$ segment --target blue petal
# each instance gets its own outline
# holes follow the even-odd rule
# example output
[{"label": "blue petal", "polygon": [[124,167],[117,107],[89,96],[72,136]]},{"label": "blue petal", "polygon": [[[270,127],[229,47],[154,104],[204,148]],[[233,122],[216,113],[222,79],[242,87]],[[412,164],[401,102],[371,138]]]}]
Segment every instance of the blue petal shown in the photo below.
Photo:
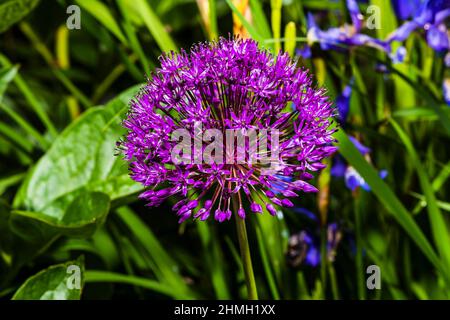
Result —
[{"label": "blue petal", "polygon": [[407,53],[406,49],[404,46],[400,46],[393,55],[391,55],[392,62],[394,63],[394,64],[403,62]]},{"label": "blue petal", "polygon": [[333,165],[330,172],[332,176],[337,177],[343,177],[345,176],[345,172],[347,168],[347,166],[345,162],[341,156],[337,155],[333,160]]},{"label": "blue petal", "polygon": [[371,152],[371,149],[365,146],[355,138],[351,136],[349,136],[349,138],[361,154],[366,155],[366,154]]},{"label": "blue petal", "polygon": [[360,181],[357,177],[353,175],[348,175],[350,176],[346,176],[345,180],[347,188],[348,188],[352,191],[353,191],[360,186],[361,186]]},{"label": "blue petal", "polygon": [[439,25],[441,26],[430,26],[430,27],[427,32],[427,41],[430,47],[439,52],[446,51],[450,48],[449,46],[449,42],[448,38],[447,31],[444,25]]},{"label": "blue petal", "polygon": [[420,0],[392,0],[393,4],[397,17],[403,20],[416,16],[418,14],[420,7]]},{"label": "blue petal", "polygon": [[420,25],[424,26],[426,24],[435,22],[435,19],[439,12],[450,8],[450,2],[447,0],[426,0],[421,7],[418,14],[414,20]]},{"label": "blue petal", "polygon": [[316,221],[318,220],[316,215],[312,212],[304,208],[300,207],[295,207],[297,208],[293,208],[293,211],[302,215],[303,215],[308,218],[314,221]]},{"label": "blue petal", "polygon": [[304,45],[302,48],[298,48],[296,51],[296,55],[300,56],[305,59],[309,59],[312,56],[311,49],[308,45]]},{"label": "blue petal", "polygon": [[350,101],[352,89],[351,85],[347,85],[344,89],[342,93],[338,96],[336,100],[336,104],[338,112],[338,116],[339,120],[341,123],[345,123],[348,115],[350,105]]},{"label": "blue petal", "polygon": [[371,189],[369,185],[365,182],[361,184],[361,188],[366,191],[369,192],[371,191]]},{"label": "blue petal", "polygon": [[309,249],[305,258],[305,263],[308,265],[315,267],[320,263],[320,254],[319,250],[315,247],[312,247],[312,245]]},{"label": "blue petal", "polygon": [[450,9],[444,9],[444,10],[437,12],[434,18],[434,24],[436,24],[436,25],[444,22],[450,15]]},{"label": "blue petal", "polygon": [[354,26],[357,32],[361,29],[362,25],[362,21],[361,16],[362,18],[357,2],[354,0],[347,0],[347,7],[349,11],[353,26]]},{"label": "blue petal", "polygon": [[307,28],[309,29],[316,28],[318,27],[315,21],[314,15],[310,12],[308,12],[307,19]]},{"label": "blue petal", "polygon": [[443,84],[443,93],[444,99],[448,106],[450,106],[450,78],[445,78]]},{"label": "blue petal", "polygon": [[402,42],[403,41],[409,36],[411,32],[421,26],[416,22],[414,21],[408,21],[403,24],[397,29],[389,36],[389,41],[398,41]]},{"label": "blue petal", "polygon": [[388,173],[388,171],[386,170],[380,170],[379,172],[379,176],[381,179],[385,179],[387,177]]}]

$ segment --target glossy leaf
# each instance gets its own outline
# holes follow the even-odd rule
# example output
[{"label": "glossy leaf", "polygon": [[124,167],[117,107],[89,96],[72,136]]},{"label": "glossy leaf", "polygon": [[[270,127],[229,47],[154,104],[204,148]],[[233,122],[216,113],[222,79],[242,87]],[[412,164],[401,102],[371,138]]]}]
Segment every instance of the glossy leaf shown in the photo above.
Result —
[{"label": "glossy leaf", "polygon": [[35,8],[39,1],[40,0],[11,0],[4,2],[0,3],[0,33],[4,32],[11,26],[15,23],[19,21]]},{"label": "glossy leaf", "polygon": [[[82,290],[84,283],[84,263],[82,259],[74,260],[65,263],[52,266],[40,272],[26,280],[24,284],[19,288],[13,297],[13,300],[78,300],[81,298]],[[77,289],[77,280],[74,278],[79,275],[81,278],[79,284],[81,285]]]},{"label": "glossy leaf", "polygon": [[130,98],[136,91],[136,87],[124,93],[104,107],[93,108],[86,112],[60,135],[46,154],[40,159],[23,184],[14,202],[14,207],[21,210],[48,213],[52,215],[54,210],[62,210],[64,205],[68,205],[81,191],[97,191],[107,193],[112,201],[139,191],[141,187],[127,177],[127,168],[120,158],[114,156],[116,143],[123,131],[119,125],[123,113]]}]

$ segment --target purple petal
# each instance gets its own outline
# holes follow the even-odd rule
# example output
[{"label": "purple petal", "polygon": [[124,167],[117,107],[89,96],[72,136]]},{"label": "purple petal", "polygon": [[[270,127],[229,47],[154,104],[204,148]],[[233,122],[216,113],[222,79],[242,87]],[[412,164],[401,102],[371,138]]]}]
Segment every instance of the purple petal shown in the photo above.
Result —
[{"label": "purple petal", "polygon": [[439,52],[446,51],[450,48],[449,46],[449,42],[447,30],[445,26],[445,25],[442,24],[438,26],[432,26],[428,29],[426,37],[427,37],[427,42],[430,47]]},{"label": "purple petal", "polygon": [[371,152],[371,149],[365,146],[355,138],[351,136],[349,136],[349,138],[352,142],[354,145],[362,155],[365,155]]},{"label": "purple petal", "polygon": [[395,41],[399,41],[401,42],[405,40],[410,34],[412,32],[416,29],[420,27],[420,26],[417,22],[413,21],[409,21],[407,22],[406,22],[397,29],[388,37],[388,41],[390,42]]}]

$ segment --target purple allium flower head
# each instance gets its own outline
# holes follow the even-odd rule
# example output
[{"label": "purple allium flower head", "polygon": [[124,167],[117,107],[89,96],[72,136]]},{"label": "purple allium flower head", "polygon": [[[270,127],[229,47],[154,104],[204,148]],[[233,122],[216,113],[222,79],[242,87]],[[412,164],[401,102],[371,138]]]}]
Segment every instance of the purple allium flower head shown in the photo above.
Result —
[{"label": "purple allium flower head", "polygon": [[[273,205],[291,207],[293,203],[287,197],[297,196],[299,192],[313,192],[318,190],[304,180],[312,178],[311,173],[323,168],[322,160],[337,150],[331,144],[336,141],[332,136],[336,129],[331,127],[335,112],[323,89],[315,88],[307,71],[298,68],[286,53],[274,57],[269,52],[259,49],[257,43],[252,40],[222,38],[216,42],[196,44],[190,52],[168,53],[160,58],[161,67],[154,73],[132,102],[130,110],[123,124],[128,131],[120,146],[129,165],[131,177],[149,189],[141,194],[140,198],[147,200],[149,206],[157,206],[169,197],[176,196],[182,199],[173,207],[182,222],[190,217],[206,220],[211,214],[220,222],[230,219],[233,201],[237,201],[238,217],[246,217],[245,207],[250,208],[248,212],[261,213],[264,207],[273,215],[276,211]],[[183,153],[180,161],[175,161],[171,155],[179,141],[172,136],[173,132],[181,129],[187,131],[195,144],[200,143],[200,151],[205,152],[210,145],[204,135],[207,130],[213,129],[225,135],[225,130],[232,129],[245,134],[250,130],[277,130],[279,134],[278,162],[270,174],[263,174],[264,163],[217,161],[208,157],[198,164],[189,153]],[[251,146],[245,142],[243,149],[246,153]],[[236,158],[236,154],[227,152],[227,157]],[[256,159],[262,158],[264,154],[256,153]],[[295,104],[295,110],[288,107]],[[197,132],[198,124],[202,129]]]}]

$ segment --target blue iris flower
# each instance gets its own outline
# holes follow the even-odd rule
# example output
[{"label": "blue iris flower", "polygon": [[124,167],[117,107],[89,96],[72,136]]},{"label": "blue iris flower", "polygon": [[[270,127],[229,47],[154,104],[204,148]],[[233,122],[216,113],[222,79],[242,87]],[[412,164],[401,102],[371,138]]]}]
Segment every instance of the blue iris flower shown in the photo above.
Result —
[{"label": "blue iris flower", "polygon": [[338,119],[341,125],[345,124],[347,119],[350,107],[350,101],[352,92],[353,78],[348,85],[344,88],[341,94],[337,96],[336,101],[336,105],[338,113]]},{"label": "blue iris flower", "polygon": [[[353,191],[360,187],[365,191],[369,191],[372,189],[370,187],[359,173],[351,166],[347,164],[343,158],[339,154],[333,158],[333,165],[330,172],[332,176],[339,178],[344,178],[346,187],[352,191]],[[371,149],[365,146],[356,139],[350,136],[350,140],[352,141],[354,145],[363,156],[367,156],[371,151]],[[388,171],[386,170],[379,171],[379,175],[383,180],[388,175]]]},{"label": "blue iris flower", "polygon": [[405,22],[388,37],[388,43],[395,41],[404,41],[414,30],[422,28],[426,33],[426,39],[429,46],[438,52],[444,52],[450,49],[445,21],[450,15],[450,1],[446,0],[426,0],[424,1],[409,1],[414,4],[406,10],[408,1],[396,1],[397,5],[393,6],[397,8],[396,12],[401,19],[405,19],[405,17],[412,17],[412,20]]}]

